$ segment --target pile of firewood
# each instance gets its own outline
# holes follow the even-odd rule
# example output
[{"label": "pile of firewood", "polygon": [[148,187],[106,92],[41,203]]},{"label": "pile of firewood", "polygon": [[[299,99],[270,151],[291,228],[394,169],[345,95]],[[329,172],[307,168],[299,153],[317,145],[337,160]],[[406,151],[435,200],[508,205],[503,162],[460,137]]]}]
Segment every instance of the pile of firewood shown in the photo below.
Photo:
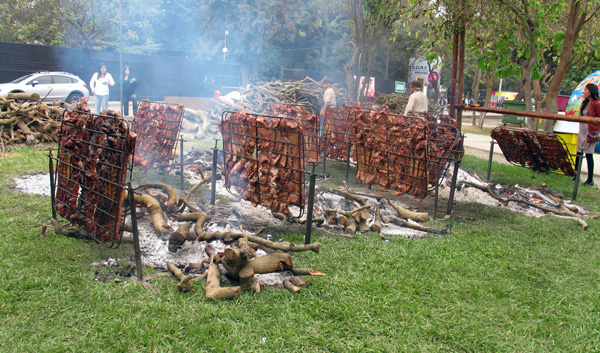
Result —
[{"label": "pile of firewood", "polygon": [[404,111],[408,103],[409,94],[403,94],[394,93],[390,94],[380,94],[375,97],[375,102],[380,105],[386,105],[390,111],[397,114],[404,114]]},{"label": "pile of firewood", "polygon": [[40,96],[35,94],[12,93],[6,96],[0,96],[0,147],[3,151],[5,145],[25,143],[31,145],[43,142],[57,142],[60,123],[64,110],[60,105],[47,105],[43,102],[39,102]]},{"label": "pile of firewood", "polygon": [[[380,94],[375,97],[375,102],[382,106],[387,106],[390,112],[402,115],[403,114],[408,103],[410,93],[399,94],[397,93],[393,93],[391,94]],[[436,112],[440,110],[441,106],[438,104],[430,100],[428,112]]]},{"label": "pile of firewood", "polygon": [[[240,90],[240,100],[230,101],[226,99],[215,99],[214,101],[217,107],[211,114],[213,119],[220,119],[220,115],[222,111],[231,110],[235,111],[244,110],[255,113],[261,113],[269,104],[291,103],[311,105],[318,109],[323,106],[323,96],[324,90],[320,81],[316,81],[309,77],[300,81],[284,82],[268,82],[261,85],[256,85],[250,84],[249,87]],[[337,101],[342,102],[347,101],[347,95],[345,89],[340,89],[335,83],[332,86],[336,92]]]},{"label": "pile of firewood", "polygon": [[[450,233],[451,227],[440,229],[424,225],[419,222],[426,222],[430,219],[427,213],[411,210],[400,205],[382,194],[370,194],[351,192],[346,186],[345,190],[341,189],[319,188],[315,203],[315,209],[319,212],[324,214],[323,222],[327,227],[342,230],[350,236],[358,232],[371,232],[379,233],[381,237],[386,237],[384,230],[385,225],[393,225],[427,233],[436,233],[441,234]],[[335,194],[342,197],[337,201],[332,201],[331,194]]]},{"label": "pile of firewood", "polygon": [[[136,204],[146,207],[150,215],[150,222],[159,236],[169,234],[168,243],[170,252],[177,252],[188,242],[205,242],[206,260],[201,263],[189,264],[185,273],[173,263],[168,263],[167,267],[179,280],[177,287],[184,292],[192,290],[194,281],[206,278],[206,300],[212,300],[239,297],[242,289],[260,292],[260,283],[253,275],[285,271],[291,271],[295,276],[284,281],[281,285],[289,290],[296,292],[307,283],[296,275],[324,275],[315,269],[300,269],[294,268],[290,252],[308,251],[319,252],[321,243],[298,245],[287,242],[274,242],[259,236],[260,230],[253,235],[242,231],[229,231],[211,232],[207,230],[209,224],[228,224],[230,217],[226,213],[231,207],[212,206],[201,203],[193,204],[188,201],[195,189],[205,183],[201,182],[191,189],[185,197],[178,197],[174,189],[166,184],[144,184],[139,186],[134,196]],[[217,253],[211,246],[212,241],[221,241],[229,245],[225,250]],[[221,287],[221,272],[232,281],[239,283],[239,286]],[[167,221],[167,217],[176,219],[181,225],[174,231]],[[258,249],[267,254],[257,257]],[[202,272],[200,276],[192,275],[191,270],[195,273]]]}]

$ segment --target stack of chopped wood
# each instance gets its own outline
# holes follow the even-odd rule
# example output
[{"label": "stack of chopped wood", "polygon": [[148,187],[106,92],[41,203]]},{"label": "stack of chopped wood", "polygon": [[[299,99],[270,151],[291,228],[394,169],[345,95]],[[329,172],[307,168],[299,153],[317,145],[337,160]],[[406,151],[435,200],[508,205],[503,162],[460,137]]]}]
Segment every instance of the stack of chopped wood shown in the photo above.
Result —
[{"label": "stack of chopped wood", "polygon": [[402,94],[395,93],[391,94],[380,94],[375,97],[375,102],[380,105],[384,105],[388,107],[391,112],[398,114],[404,114],[404,111],[408,103],[409,94]]},{"label": "stack of chopped wood", "polygon": [[6,96],[0,96],[0,122],[1,148],[4,149],[4,145],[25,143],[31,145],[43,142],[57,142],[60,123],[64,109],[58,105],[47,105],[42,102],[31,102],[40,100],[39,94],[12,93]]},{"label": "stack of chopped wood", "polygon": [[[217,109],[211,113],[214,118],[220,119],[220,112],[227,110],[234,110],[232,111],[244,110],[255,113],[261,113],[269,104],[290,103],[305,104],[315,106],[318,110],[323,104],[323,96],[324,90],[320,81],[316,81],[309,77],[300,81],[282,82],[268,82],[261,85],[251,85],[247,88],[240,90],[240,94],[243,99],[235,102],[230,102],[223,99],[214,99]],[[341,89],[335,84],[333,84],[337,100],[341,102],[346,101],[346,93],[345,89]]]},{"label": "stack of chopped wood", "polygon": [[[410,93],[399,94],[397,93],[390,94],[381,94],[376,96],[375,101],[378,104],[383,106],[384,105],[388,107],[389,111],[400,115],[404,114],[405,109],[408,103]],[[440,111],[441,107],[436,101],[435,99],[430,99],[428,112],[432,113]]]}]

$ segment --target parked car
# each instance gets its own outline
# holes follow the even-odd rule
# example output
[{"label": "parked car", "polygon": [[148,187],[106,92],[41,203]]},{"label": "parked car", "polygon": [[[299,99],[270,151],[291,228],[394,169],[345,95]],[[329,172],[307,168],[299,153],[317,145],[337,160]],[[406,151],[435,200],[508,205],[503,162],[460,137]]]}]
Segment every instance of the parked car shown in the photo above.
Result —
[{"label": "parked car", "polygon": [[77,76],[67,72],[38,72],[23,76],[9,83],[0,84],[0,95],[5,95],[9,93],[38,93],[41,99],[46,102],[65,101],[70,104],[78,102],[81,97],[89,97],[89,92],[86,83]]}]

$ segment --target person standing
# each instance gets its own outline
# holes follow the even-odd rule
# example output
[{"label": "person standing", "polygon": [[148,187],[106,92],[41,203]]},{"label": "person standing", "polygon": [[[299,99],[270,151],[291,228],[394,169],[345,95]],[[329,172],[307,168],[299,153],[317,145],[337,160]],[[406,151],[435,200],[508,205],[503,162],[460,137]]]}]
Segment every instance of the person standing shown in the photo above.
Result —
[{"label": "person standing", "polygon": [[324,100],[323,106],[320,112],[320,125],[319,130],[321,135],[323,130],[325,121],[326,113],[327,108],[331,106],[335,106],[337,105],[335,92],[329,80],[324,79],[322,83],[323,84],[324,92],[323,100]]},{"label": "person standing", "polygon": [[128,117],[129,113],[129,102],[132,102],[133,114],[135,115],[137,111],[137,97],[135,91],[138,85],[136,78],[132,74],[130,66],[125,66],[124,70],[123,85],[123,100],[122,104],[123,110],[123,115]]},{"label": "person standing", "polygon": [[[576,166],[579,162],[585,153],[587,164],[587,169],[588,175],[584,185],[590,186],[594,185],[593,177],[594,165],[593,155],[596,144],[600,138],[597,136],[600,132],[600,125],[585,123],[579,123],[579,132],[577,140],[577,149]],[[580,116],[596,117],[600,117],[600,99],[597,85],[591,83],[586,85],[582,95],[584,99],[580,109]]]},{"label": "person standing", "polygon": [[412,112],[417,113],[426,113],[428,110],[428,106],[429,102],[426,95],[422,91],[422,84],[418,81],[412,81],[410,84],[411,95],[409,97],[408,103],[405,109],[404,115],[407,115]]},{"label": "person standing", "polygon": [[90,83],[90,87],[95,97],[95,114],[100,114],[101,110],[108,111],[109,90],[109,86],[113,86],[115,83],[110,73],[107,72],[106,64],[100,63],[98,71],[92,77]]}]

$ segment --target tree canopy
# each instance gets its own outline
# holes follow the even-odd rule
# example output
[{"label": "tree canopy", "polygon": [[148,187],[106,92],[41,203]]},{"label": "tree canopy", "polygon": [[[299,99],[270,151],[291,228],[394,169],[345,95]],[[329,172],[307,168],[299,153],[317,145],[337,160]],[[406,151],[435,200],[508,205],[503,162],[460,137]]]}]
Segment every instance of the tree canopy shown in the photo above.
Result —
[{"label": "tree canopy", "polygon": [[[317,70],[345,76],[350,92],[359,91],[354,77],[366,75],[406,81],[410,57],[422,56],[431,59],[440,55],[448,68],[452,49],[451,36],[464,24],[467,35],[467,82],[492,84],[500,78],[519,84],[524,96],[529,97],[543,91],[551,92],[550,99],[561,91],[567,91],[589,72],[598,68],[600,59],[597,17],[600,4],[593,0],[497,0],[489,2],[477,0],[228,0],[14,0],[0,4],[0,40],[9,42],[118,51],[121,45],[125,53],[171,55],[243,62],[254,80],[278,79],[282,67]],[[225,45],[229,51],[223,55]]]}]

